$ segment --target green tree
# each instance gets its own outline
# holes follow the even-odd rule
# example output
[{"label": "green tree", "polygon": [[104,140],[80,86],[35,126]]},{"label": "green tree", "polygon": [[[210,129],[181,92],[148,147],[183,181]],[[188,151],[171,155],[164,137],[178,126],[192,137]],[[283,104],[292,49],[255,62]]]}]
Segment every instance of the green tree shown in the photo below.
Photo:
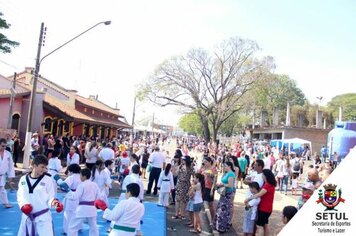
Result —
[{"label": "green tree", "polygon": [[[19,45],[19,43],[15,41],[10,40],[2,33],[0,33],[0,52],[4,53],[11,53],[11,47],[15,47]],[[9,29],[11,25],[9,23],[8,24],[4,18],[3,20],[3,13],[0,12],[0,28],[1,30],[5,29]]]},{"label": "green tree", "polygon": [[263,77],[265,73],[269,72],[269,57],[259,60],[253,57],[254,53],[260,48],[254,41],[242,39],[237,37],[223,42],[211,53],[203,49],[191,49],[186,55],[174,57],[165,61],[158,67],[156,71],[147,81],[140,92],[148,99],[154,103],[163,106],[172,105],[179,106],[187,110],[187,112],[195,112],[198,116],[203,128],[204,137],[206,141],[210,141],[210,125],[214,141],[215,141],[221,125],[235,113],[241,109],[239,102],[241,97],[248,91],[253,83]]},{"label": "green tree", "polygon": [[188,132],[189,134],[202,135],[203,135],[203,132],[202,125],[199,118],[197,114],[193,113],[188,113],[190,114],[186,114],[180,118],[179,123],[179,127],[183,129],[184,132]]},{"label": "green tree", "polygon": [[268,112],[267,124],[272,125],[272,117],[273,113],[277,112],[282,115],[280,115],[279,120],[285,120],[285,113],[287,106],[288,101],[292,105],[296,105],[303,106],[306,99],[304,94],[300,88],[297,85],[296,81],[292,79],[287,75],[269,74],[271,75],[265,77],[254,84],[254,89],[250,91],[249,95],[249,99],[246,101],[249,106],[254,108],[257,111],[254,113],[260,113],[264,111]]},{"label": "green tree", "polygon": [[224,122],[221,127],[219,131],[220,134],[225,135],[228,137],[230,137],[238,133],[239,133],[239,131],[243,129],[250,124],[252,116],[247,113],[248,112],[242,111],[246,109],[244,109],[240,112],[236,113]]},{"label": "green tree", "polygon": [[355,121],[356,119],[356,93],[346,93],[348,94],[344,94],[333,97],[329,103],[327,104],[327,108],[330,113],[331,113],[334,120],[338,120],[339,111],[339,107],[342,107],[343,112],[342,117],[343,120],[351,120]]}]

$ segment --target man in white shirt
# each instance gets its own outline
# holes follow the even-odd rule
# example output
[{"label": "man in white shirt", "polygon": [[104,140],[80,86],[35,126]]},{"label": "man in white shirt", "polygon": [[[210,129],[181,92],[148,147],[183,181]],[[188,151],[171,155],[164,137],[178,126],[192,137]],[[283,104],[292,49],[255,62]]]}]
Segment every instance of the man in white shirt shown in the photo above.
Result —
[{"label": "man in white shirt", "polygon": [[112,145],[111,143],[107,143],[105,147],[100,151],[98,156],[104,161],[102,162],[104,162],[108,160],[114,160],[115,156],[115,154],[113,150],[112,149]]},{"label": "man in white shirt", "polygon": [[157,195],[157,186],[159,178],[161,172],[165,167],[166,162],[166,158],[164,154],[160,152],[160,150],[158,146],[156,146],[155,149],[155,151],[151,154],[149,158],[149,162],[152,166],[151,173],[150,171],[149,181],[147,189],[146,194],[150,194],[153,184],[153,182],[155,182],[155,186],[154,188],[153,195]]},{"label": "man in white shirt", "polygon": [[264,164],[264,169],[271,169],[272,161],[269,153],[267,152],[265,153]]},{"label": "man in white shirt", "polygon": [[[260,159],[257,159],[254,166],[254,171],[251,172],[250,175],[245,178],[244,183],[244,184],[248,185],[253,182],[257,182],[261,188],[264,183],[262,171],[264,168],[264,161]],[[249,188],[247,189],[247,193],[246,195],[247,197],[251,195],[251,192]]]}]

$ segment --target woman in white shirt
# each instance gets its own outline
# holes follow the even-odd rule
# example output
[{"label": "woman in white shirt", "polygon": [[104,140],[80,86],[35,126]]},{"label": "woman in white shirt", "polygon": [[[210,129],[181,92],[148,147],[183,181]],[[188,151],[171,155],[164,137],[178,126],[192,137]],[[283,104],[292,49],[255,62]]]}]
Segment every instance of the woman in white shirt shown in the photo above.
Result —
[{"label": "woman in white shirt", "polygon": [[99,151],[98,152],[97,143],[94,141],[90,141],[92,142],[87,142],[85,149],[84,155],[86,159],[86,167],[91,170],[92,170],[93,166],[95,166],[95,162],[96,163]]},{"label": "woman in white shirt", "polygon": [[69,153],[67,155],[67,167],[72,164],[77,164],[79,165],[80,158],[78,152],[77,154],[77,150],[76,147],[72,146],[70,149]]}]

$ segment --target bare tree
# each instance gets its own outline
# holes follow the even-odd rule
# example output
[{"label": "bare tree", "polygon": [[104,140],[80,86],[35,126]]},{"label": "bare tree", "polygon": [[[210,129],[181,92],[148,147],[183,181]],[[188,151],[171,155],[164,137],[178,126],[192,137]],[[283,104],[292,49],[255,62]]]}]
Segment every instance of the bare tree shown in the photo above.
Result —
[{"label": "bare tree", "polygon": [[251,85],[269,71],[270,62],[270,58],[259,60],[254,57],[255,52],[260,49],[254,41],[242,39],[236,37],[223,42],[211,53],[203,49],[192,49],[184,56],[180,56],[174,57],[163,62],[156,70],[141,90],[141,94],[154,103],[161,106],[174,105],[182,107],[191,112],[195,112],[199,117],[203,127],[203,131],[206,141],[210,141],[210,134],[209,123],[212,130],[213,136],[213,140],[216,141],[218,131],[221,126],[228,118],[241,109],[239,102],[240,98],[248,91]]}]

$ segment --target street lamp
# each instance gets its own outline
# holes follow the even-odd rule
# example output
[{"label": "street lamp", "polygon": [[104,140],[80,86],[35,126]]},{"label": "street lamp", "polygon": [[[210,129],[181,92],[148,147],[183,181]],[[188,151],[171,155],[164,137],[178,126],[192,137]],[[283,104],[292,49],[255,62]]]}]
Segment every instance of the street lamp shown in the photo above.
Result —
[{"label": "street lamp", "polygon": [[23,168],[28,168],[29,166],[29,161],[31,144],[32,132],[32,119],[34,103],[36,94],[37,82],[39,75],[40,65],[43,60],[50,55],[79,37],[96,27],[102,24],[106,25],[110,25],[112,21],[102,21],[104,22],[99,22],[87,29],[71,39],[56,48],[41,58],[41,50],[43,43],[43,38],[45,30],[43,21],[41,24],[40,34],[39,38],[38,49],[37,53],[35,69],[34,74],[33,85],[30,100],[30,101],[27,124],[26,133],[25,149],[23,161]]},{"label": "street lamp", "polygon": [[323,98],[323,96],[319,96],[321,97],[317,97],[315,98],[319,100],[318,105],[318,110],[320,110],[321,101]]}]

